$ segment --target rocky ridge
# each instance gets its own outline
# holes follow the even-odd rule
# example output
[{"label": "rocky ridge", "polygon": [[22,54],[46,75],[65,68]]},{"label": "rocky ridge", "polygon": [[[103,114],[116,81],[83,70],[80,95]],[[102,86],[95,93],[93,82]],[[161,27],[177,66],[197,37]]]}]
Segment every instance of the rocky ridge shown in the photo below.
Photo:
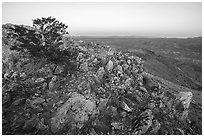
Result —
[{"label": "rocky ridge", "polygon": [[[106,135],[128,135],[135,134],[140,135],[145,134],[149,135],[156,134],[197,134],[190,126],[191,122],[188,116],[190,104],[193,96],[192,92],[181,92],[177,94],[169,94],[168,91],[164,91],[159,83],[153,83],[143,69],[143,63],[142,59],[136,56],[131,56],[127,53],[123,52],[117,52],[113,49],[107,46],[74,41],[72,47],[78,50],[78,56],[75,63],[77,69],[71,69],[71,65],[58,65],[46,62],[46,60],[37,60],[17,54],[18,62],[8,60],[3,63],[2,90],[3,104],[2,116],[3,134],[73,134]],[[67,48],[65,44],[63,49]]]}]

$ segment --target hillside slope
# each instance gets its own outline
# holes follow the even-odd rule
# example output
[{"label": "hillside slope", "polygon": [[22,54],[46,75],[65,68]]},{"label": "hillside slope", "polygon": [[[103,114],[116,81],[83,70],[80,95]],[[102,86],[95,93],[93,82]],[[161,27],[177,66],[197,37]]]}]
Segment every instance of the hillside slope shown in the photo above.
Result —
[{"label": "hillside slope", "polygon": [[124,51],[128,50],[128,51],[137,56],[141,57],[145,61],[144,66],[145,70],[155,75],[163,78],[172,82],[189,88],[194,89],[201,91],[202,89],[202,37],[192,38],[181,39],[171,38],[131,38],[125,37],[127,38],[120,37],[116,38],[108,37],[73,37],[77,40],[80,39],[89,42],[95,41],[93,42],[109,45],[113,48]]},{"label": "hillside slope", "polygon": [[[74,41],[67,46],[77,50],[78,52],[76,60],[72,63],[62,65],[49,62],[45,59],[38,59],[15,52],[8,55],[4,58],[2,76],[2,133],[8,135],[14,134],[45,135],[51,134],[58,135],[131,135],[177,135],[202,134],[201,113],[201,92],[180,86],[144,71],[144,61],[130,52],[118,51],[101,44]],[[8,38],[4,40],[10,41]]]}]

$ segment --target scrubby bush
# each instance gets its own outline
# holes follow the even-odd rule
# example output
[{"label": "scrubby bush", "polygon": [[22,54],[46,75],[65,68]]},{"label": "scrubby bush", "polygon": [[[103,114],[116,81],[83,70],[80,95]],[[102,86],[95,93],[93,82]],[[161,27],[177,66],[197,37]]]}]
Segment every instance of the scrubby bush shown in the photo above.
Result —
[{"label": "scrubby bush", "polygon": [[16,39],[16,43],[11,46],[11,50],[21,51],[19,52],[27,53],[36,58],[45,58],[52,62],[58,64],[60,61],[60,63],[74,59],[77,55],[77,51],[72,49],[73,48],[68,48],[65,50],[61,50],[60,47],[63,43],[63,36],[68,33],[66,29],[69,27],[58,21],[54,18],[50,17],[47,18],[35,19],[33,21],[33,28],[28,28],[24,26],[15,25],[15,27],[11,27],[12,33],[9,33],[11,37]]}]

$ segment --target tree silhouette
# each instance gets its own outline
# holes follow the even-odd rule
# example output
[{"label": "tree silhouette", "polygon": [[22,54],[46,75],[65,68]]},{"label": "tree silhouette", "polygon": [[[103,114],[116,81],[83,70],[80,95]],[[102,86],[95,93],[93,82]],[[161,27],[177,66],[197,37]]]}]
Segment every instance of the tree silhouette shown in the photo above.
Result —
[{"label": "tree silhouette", "polygon": [[20,51],[26,53],[28,53],[33,56],[37,58],[45,58],[54,63],[57,63],[69,60],[76,58],[77,53],[76,49],[70,48],[65,49],[67,50],[61,50],[60,47],[63,43],[63,36],[69,33],[67,31],[68,26],[51,17],[46,18],[42,17],[41,19],[38,18],[33,20],[33,28],[29,28],[22,25],[21,26],[17,25],[13,25],[15,26],[10,28],[12,30],[10,34],[11,37],[16,39],[16,41],[14,45],[12,45],[11,49],[14,50]]}]

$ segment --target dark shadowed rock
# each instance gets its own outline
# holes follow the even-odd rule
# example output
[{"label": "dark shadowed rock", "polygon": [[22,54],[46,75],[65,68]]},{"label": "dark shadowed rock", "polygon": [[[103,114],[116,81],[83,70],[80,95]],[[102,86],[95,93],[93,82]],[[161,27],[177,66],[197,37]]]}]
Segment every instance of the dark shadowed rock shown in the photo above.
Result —
[{"label": "dark shadowed rock", "polygon": [[36,126],[39,121],[39,119],[35,114],[30,120],[26,121],[23,127],[23,130],[27,131],[26,132],[34,130]]},{"label": "dark shadowed rock", "polygon": [[152,124],[153,114],[152,116],[152,111],[149,109],[147,109],[147,110],[140,114],[138,118],[134,123],[135,126],[133,128],[133,134],[137,135],[141,135],[146,133],[149,128]]},{"label": "dark shadowed rock", "polygon": [[153,119],[152,122],[152,124],[148,131],[148,135],[149,134],[153,135],[158,134],[159,129],[161,128],[161,124],[157,121],[159,120]]}]

